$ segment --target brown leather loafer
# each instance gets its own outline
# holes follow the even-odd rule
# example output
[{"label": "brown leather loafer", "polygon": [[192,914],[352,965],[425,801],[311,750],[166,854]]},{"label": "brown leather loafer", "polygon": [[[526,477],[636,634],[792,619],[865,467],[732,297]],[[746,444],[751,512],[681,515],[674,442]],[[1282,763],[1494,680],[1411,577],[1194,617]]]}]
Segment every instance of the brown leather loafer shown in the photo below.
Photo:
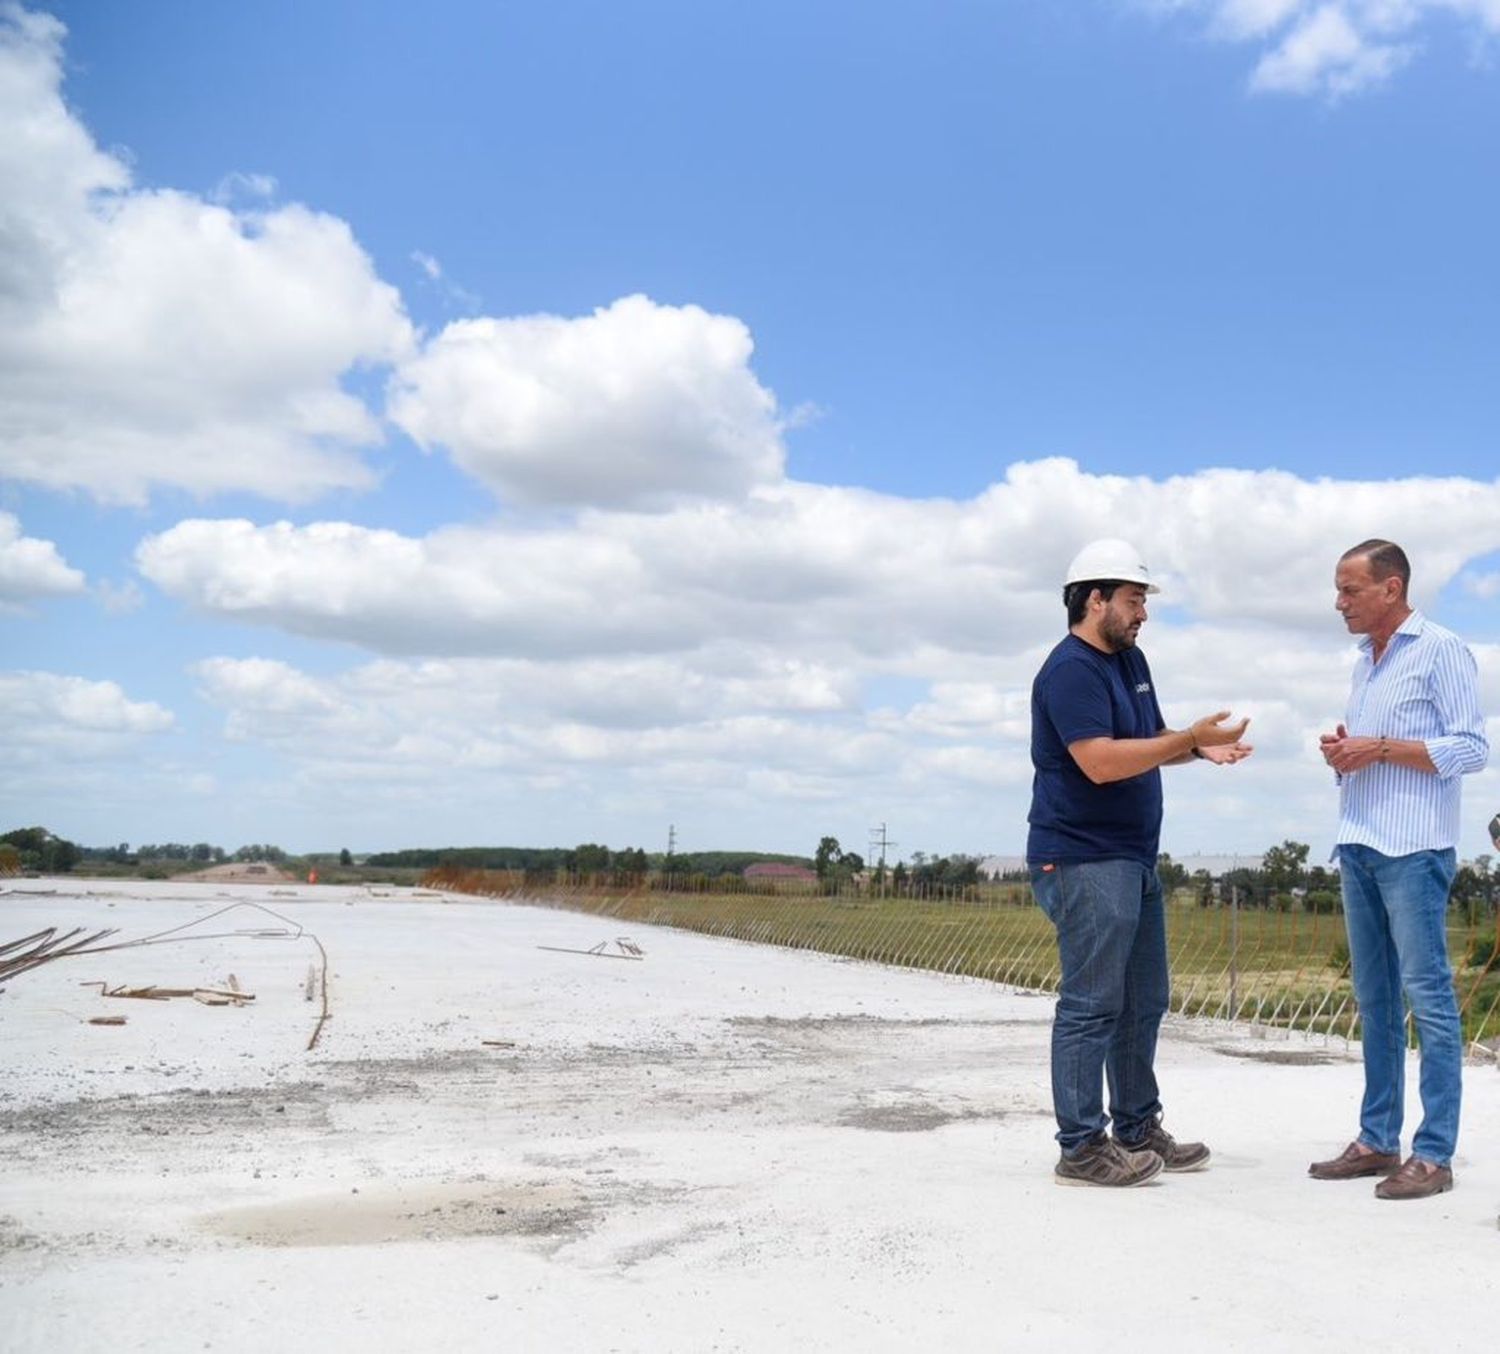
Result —
[{"label": "brown leather loafer", "polygon": [[1395,1174],[1380,1182],[1375,1189],[1376,1198],[1399,1200],[1424,1198],[1452,1190],[1453,1184],[1451,1169],[1422,1160],[1413,1154]]},{"label": "brown leather loafer", "polygon": [[1350,1143],[1337,1158],[1313,1163],[1308,1167],[1308,1174],[1313,1178],[1323,1180],[1346,1180],[1393,1173],[1400,1165],[1399,1155],[1392,1153],[1377,1152],[1356,1141]]}]

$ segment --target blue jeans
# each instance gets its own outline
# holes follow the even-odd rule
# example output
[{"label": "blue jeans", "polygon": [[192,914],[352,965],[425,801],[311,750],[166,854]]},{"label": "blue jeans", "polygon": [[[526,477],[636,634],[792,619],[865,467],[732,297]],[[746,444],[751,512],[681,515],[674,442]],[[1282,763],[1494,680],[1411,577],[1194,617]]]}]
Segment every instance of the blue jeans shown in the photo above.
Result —
[{"label": "blue jeans", "polygon": [[[1161,1110],[1154,1066],[1159,1027],[1168,1005],[1169,987],[1162,892],[1155,869],[1124,859],[1031,867],[1030,878],[1036,901],[1056,927],[1061,967],[1059,997],[1052,1031],[1051,1074],[1058,1143],[1070,1155],[1101,1134],[1112,1118],[1116,1136],[1127,1142],[1139,1142]],[[1109,1119],[1104,1114],[1102,1082],[1108,1079]]]},{"label": "blue jeans", "polygon": [[1437,1165],[1448,1166],[1456,1144],[1461,1098],[1462,1032],[1447,948],[1446,911],[1456,867],[1455,850],[1428,850],[1397,857],[1386,856],[1367,846],[1343,844],[1337,848],[1355,993],[1361,1013],[1365,1090],[1360,1113],[1360,1141],[1381,1152],[1399,1153],[1403,1116],[1407,1049],[1402,991],[1410,1004],[1420,1043],[1420,1093],[1424,1116],[1413,1142],[1413,1155]]}]

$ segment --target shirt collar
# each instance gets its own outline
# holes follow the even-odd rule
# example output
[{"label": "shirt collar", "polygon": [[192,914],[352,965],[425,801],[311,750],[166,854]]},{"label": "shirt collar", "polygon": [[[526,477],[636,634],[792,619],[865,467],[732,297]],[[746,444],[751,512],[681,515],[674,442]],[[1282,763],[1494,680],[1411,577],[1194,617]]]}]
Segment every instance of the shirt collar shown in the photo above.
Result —
[{"label": "shirt collar", "polygon": [[[1399,635],[1417,636],[1421,634],[1426,623],[1425,618],[1419,610],[1414,608],[1392,634],[1392,640]],[[1373,636],[1365,635],[1359,639],[1359,649],[1368,655],[1373,649]]]}]

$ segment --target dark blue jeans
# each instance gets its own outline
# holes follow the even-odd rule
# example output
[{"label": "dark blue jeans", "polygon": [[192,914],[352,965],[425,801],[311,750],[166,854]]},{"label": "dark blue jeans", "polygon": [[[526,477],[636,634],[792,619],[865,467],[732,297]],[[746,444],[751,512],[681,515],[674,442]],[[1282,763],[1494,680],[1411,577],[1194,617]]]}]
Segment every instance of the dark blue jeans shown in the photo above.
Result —
[{"label": "dark blue jeans", "polygon": [[1457,868],[1454,849],[1422,851],[1399,857],[1386,856],[1365,845],[1339,845],[1340,874],[1356,999],[1360,1007],[1365,1085],[1360,1117],[1360,1141],[1379,1151],[1399,1154],[1404,1105],[1404,1081],[1407,1053],[1403,991],[1409,1003],[1420,1042],[1420,1093],[1424,1116],[1413,1141],[1412,1154],[1434,1164],[1449,1166],[1456,1142],[1461,1101],[1462,1031],[1447,948],[1446,920],[1449,892]]},{"label": "dark blue jeans", "polygon": [[[1155,870],[1129,859],[1031,867],[1030,878],[1037,902],[1056,927],[1061,965],[1059,996],[1052,1033],[1052,1090],[1062,1152],[1070,1155],[1101,1133],[1112,1118],[1116,1136],[1127,1142],[1138,1141],[1161,1110],[1154,1066],[1159,1027],[1168,1005],[1169,987],[1162,891]],[[1102,1083],[1108,1080],[1109,1118],[1104,1113]]]}]

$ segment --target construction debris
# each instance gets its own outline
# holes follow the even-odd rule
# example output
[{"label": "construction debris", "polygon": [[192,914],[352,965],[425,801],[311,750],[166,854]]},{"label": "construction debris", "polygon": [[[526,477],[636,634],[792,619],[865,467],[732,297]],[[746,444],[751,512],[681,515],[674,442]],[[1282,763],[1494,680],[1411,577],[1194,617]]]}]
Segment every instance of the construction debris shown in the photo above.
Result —
[{"label": "construction debris", "polygon": [[[50,927],[25,937],[0,945],[0,980],[7,979],[54,959],[81,950],[115,933],[113,927],[84,936],[81,928],[76,928],[58,937],[55,927]],[[83,939],[73,939],[83,934]]]},{"label": "construction debris", "polygon": [[122,1015],[113,1015],[109,1016],[103,1016],[89,1017],[87,1023],[92,1025],[109,1026],[124,1026],[127,1022],[126,1017]]},{"label": "construction debris", "polygon": [[246,993],[235,987],[229,990],[206,988],[166,988],[150,985],[139,987],[118,986],[112,989],[102,982],[84,982],[79,985],[98,987],[102,997],[163,1001],[175,998],[190,998],[206,1005],[222,1006],[227,1005],[241,1006],[254,1000],[254,994]]},{"label": "construction debris", "polygon": [[320,940],[314,934],[306,933],[319,952],[321,963],[319,978],[319,985],[321,997],[321,1012],[304,1051],[310,1051],[316,1046],[325,1025],[331,1017],[328,995],[328,959],[326,951]]},{"label": "construction debris", "polygon": [[[103,944],[96,943],[116,934],[116,927],[81,937],[82,927],[58,936],[54,927],[0,945],[0,981],[57,958],[82,954],[96,954],[163,944],[218,939],[307,939],[317,948],[320,963],[315,974],[310,968],[310,988],[315,985],[321,998],[319,1015],[305,1049],[314,1048],[330,1016],[328,986],[328,955],[320,940],[297,923],[259,903],[241,901],[140,939]],[[168,999],[173,996],[188,997],[212,1005],[243,1005],[255,998],[239,989],[238,981],[231,974],[227,991],[209,988],[171,989],[155,988],[109,990],[103,982],[96,984],[105,996],[131,996],[143,999]],[[189,934],[210,921],[242,909],[253,909],[274,919],[282,926]],[[265,865],[246,866],[249,872],[267,873]]]},{"label": "construction debris", "polygon": [[615,959],[642,960],[645,956],[644,950],[628,938],[618,938],[613,942],[619,952],[612,952],[606,948],[610,942],[602,941],[597,945],[588,949],[577,949],[544,945],[540,945],[536,948],[549,951],[581,954]]}]

